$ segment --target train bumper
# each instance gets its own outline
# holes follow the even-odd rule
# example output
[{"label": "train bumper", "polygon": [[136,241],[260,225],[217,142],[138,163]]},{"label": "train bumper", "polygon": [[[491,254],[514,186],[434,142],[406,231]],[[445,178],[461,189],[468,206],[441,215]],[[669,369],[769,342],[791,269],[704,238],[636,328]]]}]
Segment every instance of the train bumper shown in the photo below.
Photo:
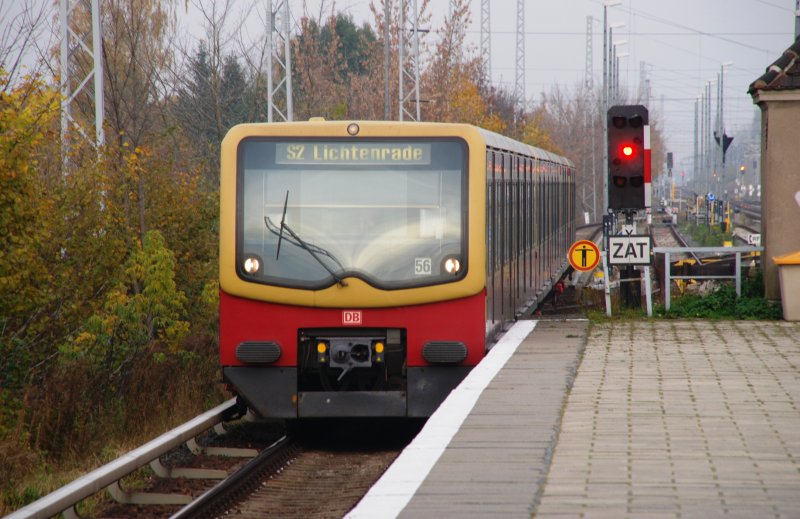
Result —
[{"label": "train bumper", "polygon": [[297,392],[297,370],[293,367],[223,367],[223,379],[235,387],[250,409],[263,418],[373,417],[428,417],[471,370],[473,366],[426,366],[407,368],[407,391],[317,391]]}]

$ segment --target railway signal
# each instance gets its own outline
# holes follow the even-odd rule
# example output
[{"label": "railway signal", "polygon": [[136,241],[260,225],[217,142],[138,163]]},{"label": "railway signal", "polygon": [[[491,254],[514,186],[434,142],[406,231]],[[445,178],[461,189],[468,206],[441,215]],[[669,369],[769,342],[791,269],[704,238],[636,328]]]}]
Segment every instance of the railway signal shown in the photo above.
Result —
[{"label": "railway signal", "polygon": [[647,108],[640,105],[621,105],[611,107],[607,114],[608,144],[608,190],[609,208],[616,210],[632,210],[650,207],[651,192],[650,183],[651,178],[650,167],[650,139]]}]

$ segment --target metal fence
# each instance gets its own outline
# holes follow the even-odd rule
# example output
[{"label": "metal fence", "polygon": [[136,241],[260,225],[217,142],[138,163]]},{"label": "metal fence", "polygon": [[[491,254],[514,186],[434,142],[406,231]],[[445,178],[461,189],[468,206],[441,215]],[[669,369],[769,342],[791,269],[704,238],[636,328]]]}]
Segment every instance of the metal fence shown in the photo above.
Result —
[{"label": "metal fence", "polygon": [[[665,297],[665,307],[668,312],[670,308],[670,300],[671,284],[672,280],[703,279],[734,279],[737,297],[741,295],[741,260],[742,254],[747,254],[755,252],[763,252],[764,247],[744,246],[738,246],[734,247],[654,247],[653,250],[656,254],[660,253],[664,253]],[[735,262],[734,273],[730,275],[696,275],[684,276],[672,275],[670,266],[672,254],[693,254],[691,253],[700,254],[708,253],[713,254],[735,254]]]}]

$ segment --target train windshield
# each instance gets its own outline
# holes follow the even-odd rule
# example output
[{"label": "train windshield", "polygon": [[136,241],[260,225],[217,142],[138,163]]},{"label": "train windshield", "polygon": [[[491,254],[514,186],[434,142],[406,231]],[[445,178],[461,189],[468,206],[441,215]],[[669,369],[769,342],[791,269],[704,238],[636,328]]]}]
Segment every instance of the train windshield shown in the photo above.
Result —
[{"label": "train windshield", "polygon": [[251,138],[240,143],[238,155],[237,211],[237,272],[245,280],[290,287],[321,289],[336,283],[346,284],[346,277],[357,277],[376,287],[390,289],[429,285],[460,279],[466,272],[467,151],[465,142],[459,139],[415,140],[411,139],[283,140]]}]

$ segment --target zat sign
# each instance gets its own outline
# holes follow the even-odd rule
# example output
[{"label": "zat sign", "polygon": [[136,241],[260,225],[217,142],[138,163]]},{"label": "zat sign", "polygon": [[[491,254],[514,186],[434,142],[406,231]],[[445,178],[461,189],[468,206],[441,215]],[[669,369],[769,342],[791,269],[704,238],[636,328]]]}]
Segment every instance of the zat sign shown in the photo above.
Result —
[{"label": "zat sign", "polygon": [[358,310],[343,310],[342,315],[342,325],[357,326],[362,324],[362,311]]}]

